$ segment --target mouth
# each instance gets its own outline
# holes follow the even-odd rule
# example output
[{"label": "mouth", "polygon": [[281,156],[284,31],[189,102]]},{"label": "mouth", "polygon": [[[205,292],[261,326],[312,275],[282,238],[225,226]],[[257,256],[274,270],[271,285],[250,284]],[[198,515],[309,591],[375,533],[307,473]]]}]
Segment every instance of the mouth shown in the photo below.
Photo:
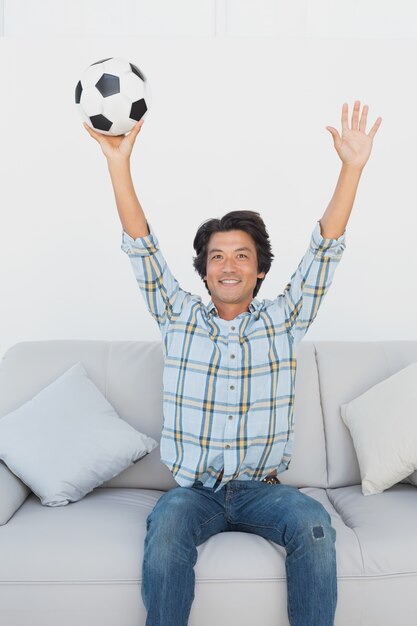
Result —
[{"label": "mouth", "polygon": [[242,281],[235,279],[224,279],[219,281],[220,283],[221,284],[228,287],[232,287],[236,285]]}]

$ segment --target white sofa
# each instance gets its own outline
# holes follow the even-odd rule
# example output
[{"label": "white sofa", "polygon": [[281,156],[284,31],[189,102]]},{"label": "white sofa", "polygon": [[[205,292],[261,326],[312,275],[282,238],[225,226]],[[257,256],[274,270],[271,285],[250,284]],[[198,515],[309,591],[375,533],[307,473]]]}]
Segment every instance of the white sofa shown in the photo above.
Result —
[{"label": "white sofa", "polygon": [[[417,488],[403,481],[378,495],[362,496],[359,467],[350,435],[340,416],[340,407],[417,359],[417,341],[363,342],[311,342],[304,340],[299,347],[295,408],[295,449],[288,472],[280,475],[281,482],[293,485],[322,503],[331,516],[337,535],[338,601],[335,624],[339,626],[417,626]],[[61,507],[46,507],[0,460],[0,626],[144,626],[147,615],[140,594],[142,559],[147,517],[164,490],[177,487],[170,472],[159,460],[159,448],[80,500]],[[161,342],[79,341],[22,341],[8,350],[0,363],[0,418],[24,403],[80,359],[90,377],[124,420],[159,441],[162,422],[162,346]],[[216,535],[198,548],[199,556],[196,566],[196,593],[189,621],[189,626],[254,626],[287,626],[285,549],[254,534],[232,532]]]}]

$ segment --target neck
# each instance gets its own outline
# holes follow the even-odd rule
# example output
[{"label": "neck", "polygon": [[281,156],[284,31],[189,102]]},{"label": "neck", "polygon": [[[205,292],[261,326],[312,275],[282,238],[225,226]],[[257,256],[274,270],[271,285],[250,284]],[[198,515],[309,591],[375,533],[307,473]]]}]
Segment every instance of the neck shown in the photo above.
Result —
[{"label": "neck", "polygon": [[249,311],[249,305],[252,300],[246,303],[227,303],[219,302],[213,299],[213,304],[215,305],[218,312],[220,318],[229,321],[235,319],[239,315],[245,312]]}]

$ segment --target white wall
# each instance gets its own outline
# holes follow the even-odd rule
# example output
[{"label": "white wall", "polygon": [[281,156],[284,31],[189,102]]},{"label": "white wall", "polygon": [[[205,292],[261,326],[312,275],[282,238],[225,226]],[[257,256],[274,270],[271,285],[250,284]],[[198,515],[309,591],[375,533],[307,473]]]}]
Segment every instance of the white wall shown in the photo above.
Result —
[{"label": "white wall", "polygon": [[[383,121],[362,179],[347,231],[347,246],[333,284],[306,338],[347,340],[416,339],[417,304],[415,247],[417,220],[415,193],[417,121],[415,76],[417,7],[412,2],[365,2],[358,3],[326,2],[178,2],[170,13],[166,2],[122,2],[120,13],[111,12],[105,2],[71,3],[73,12],[65,11],[65,2],[4,1],[4,37],[0,39],[0,294],[0,356],[14,343],[25,340],[58,339],[159,340],[158,326],[147,312],[126,255],[120,250],[121,230],[104,155],[83,128],[74,103],[74,88],[84,67],[106,56],[124,56],[144,69],[152,86],[152,109],[136,144],[131,163],[137,192],[148,218],[157,233],[167,261],[183,287],[208,299],[208,293],[192,267],[192,241],[200,222],[235,209],[259,210],[267,225],[276,258],[258,297],[272,298],[284,288],[306,248],[316,220],[321,217],[333,192],[341,165],[325,125],[340,126],[340,106],[357,98],[369,104],[371,123],[381,114]],[[101,7],[100,20],[95,19],[94,6]]]}]

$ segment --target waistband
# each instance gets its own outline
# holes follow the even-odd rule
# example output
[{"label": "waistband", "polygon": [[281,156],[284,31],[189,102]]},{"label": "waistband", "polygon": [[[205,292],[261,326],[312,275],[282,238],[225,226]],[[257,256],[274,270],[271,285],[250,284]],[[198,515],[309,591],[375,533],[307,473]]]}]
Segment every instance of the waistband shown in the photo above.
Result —
[{"label": "waistband", "polygon": [[[261,482],[264,482],[268,484],[280,484],[280,482],[277,476],[277,472],[278,471],[274,470],[273,471],[264,478],[263,478]],[[214,489],[218,486],[222,479],[224,472],[224,468],[223,468],[220,473],[213,488]]]}]

